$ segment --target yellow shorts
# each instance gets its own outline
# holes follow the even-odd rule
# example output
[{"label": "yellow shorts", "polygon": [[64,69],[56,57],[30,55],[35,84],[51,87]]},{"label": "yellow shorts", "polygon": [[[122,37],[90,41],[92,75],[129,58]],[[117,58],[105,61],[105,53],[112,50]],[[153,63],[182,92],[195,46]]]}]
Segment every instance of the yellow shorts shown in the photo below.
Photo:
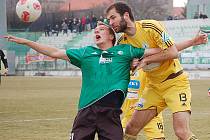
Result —
[{"label": "yellow shorts", "polygon": [[[160,138],[164,137],[163,121],[162,114],[161,112],[160,114],[150,121],[151,122],[147,124],[144,128],[144,133],[146,136],[148,140],[150,140],[156,138]],[[130,109],[130,106],[135,105],[137,103],[138,99],[126,99],[124,103],[122,108],[123,112],[122,119],[122,124],[123,128],[125,128],[133,113],[134,109]]]},{"label": "yellow shorts", "polygon": [[187,77],[183,74],[173,79],[165,81],[165,82],[158,84],[147,84],[143,92],[143,94],[141,98],[139,100],[135,109],[139,110],[150,109],[157,109],[158,114],[159,113],[164,109],[167,107],[169,107],[169,108],[173,113],[183,111],[190,111],[191,109],[191,91],[189,81]]},{"label": "yellow shorts", "polygon": [[157,116],[150,121],[144,128],[144,130],[143,128],[145,134],[147,138],[147,140],[151,140],[155,138],[162,138],[166,137],[164,135],[164,127],[163,123],[162,112],[157,115],[159,116]]}]

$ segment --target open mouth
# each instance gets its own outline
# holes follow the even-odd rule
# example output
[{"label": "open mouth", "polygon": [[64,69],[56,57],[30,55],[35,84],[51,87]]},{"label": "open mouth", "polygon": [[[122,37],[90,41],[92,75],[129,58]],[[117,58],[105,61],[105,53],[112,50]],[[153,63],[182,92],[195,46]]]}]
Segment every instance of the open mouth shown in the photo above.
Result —
[{"label": "open mouth", "polygon": [[100,35],[96,35],[96,40],[98,40],[102,37]]}]

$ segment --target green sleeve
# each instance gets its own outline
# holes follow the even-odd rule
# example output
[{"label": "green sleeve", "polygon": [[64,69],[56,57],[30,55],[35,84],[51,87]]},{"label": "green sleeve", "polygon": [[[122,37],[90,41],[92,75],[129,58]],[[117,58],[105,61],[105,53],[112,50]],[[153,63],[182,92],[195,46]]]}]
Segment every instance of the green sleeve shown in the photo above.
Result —
[{"label": "green sleeve", "polygon": [[73,48],[66,50],[66,53],[68,57],[70,60],[71,64],[72,64],[80,68],[81,68],[81,63],[83,59],[84,54],[86,47],[82,47],[84,48]]},{"label": "green sleeve", "polygon": [[144,56],[145,50],[144,48],[139,48],[131,46],[130,47],[130,53],[132,58],[142,58]]}]

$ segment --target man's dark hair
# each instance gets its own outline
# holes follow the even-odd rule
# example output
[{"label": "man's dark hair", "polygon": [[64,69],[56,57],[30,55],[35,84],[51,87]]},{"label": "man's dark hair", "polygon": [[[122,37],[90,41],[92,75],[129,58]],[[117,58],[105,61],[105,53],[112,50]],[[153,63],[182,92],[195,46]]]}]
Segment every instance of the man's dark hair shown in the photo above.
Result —
[{"label": "man's dark hair", "polygon": [[116,9],[116,12],[120,14],[122,17],[126,11],[127,13],[128,11],[130,19],[133,21],[134,21],[134,17],[131,9],[129,5],[123,2],[117,2],[112,4],[106,9],[106,13],[108,13],[110,10],[115,9]]},{"label": "man's dark hair", "polygon": [[116,36],[114,31],[110,26],[109,28],[109,32],[112,36],[113,34],[113,36],[114,37],[112,41],[113,47],[115,45],[116,41]]}]

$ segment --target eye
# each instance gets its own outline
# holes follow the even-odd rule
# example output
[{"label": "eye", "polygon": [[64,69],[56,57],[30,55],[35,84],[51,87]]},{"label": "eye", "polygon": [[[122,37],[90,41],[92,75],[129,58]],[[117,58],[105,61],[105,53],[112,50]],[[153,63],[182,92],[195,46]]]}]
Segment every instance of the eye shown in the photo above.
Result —
[{"label": "eye", "polygon": [[112,20],[116,18],[116,16],[112,16],[111,18]]}]

